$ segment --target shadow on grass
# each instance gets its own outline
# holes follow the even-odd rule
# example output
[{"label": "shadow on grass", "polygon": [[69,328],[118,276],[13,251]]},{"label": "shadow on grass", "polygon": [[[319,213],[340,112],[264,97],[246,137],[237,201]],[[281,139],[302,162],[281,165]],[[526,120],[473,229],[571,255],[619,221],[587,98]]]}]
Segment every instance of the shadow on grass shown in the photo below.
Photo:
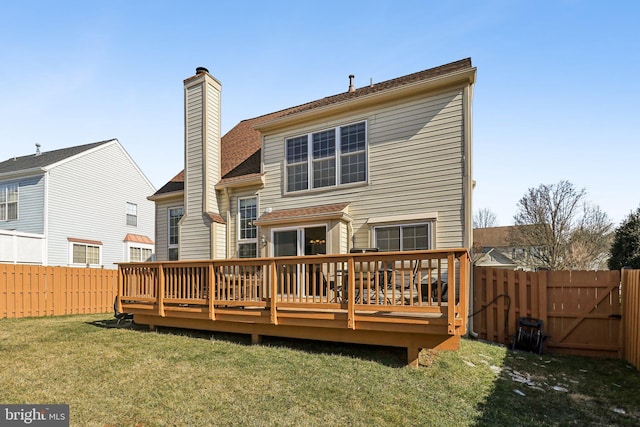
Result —
[{"label": "shadow on grass", "polygon": [[492,391],[486,400],[478,406],[480,417],[474,425],[479,426],[511,425],[516,426],[547,426],[570,425],[616,426],[640,426],[640,402],[637,398],[636,391],[640,385],[640,372],[621,360],[603,359],[561,355],[540,355],[508,350],[501,366],[492,367],[498,374]]},{"label": "shadow on grass", "polygon": [[[388,367],[406,367],[406,349],[393,347],[310,340],[267,336],[263,336],[261,345],[276,348],[280,347],[311,354],[326,355],[335,355],[375,362]],[[152,333],[179,335],[199,339],[224,341],[235,344],[247,346],[251,345],[251,336],[246,334],[206,331],[167,327],[157,327],[151,332],[147,325],[140,325],[128,320],[119,321],[115,319],[104,319],[85,323],[96,327],[108,329],[114,328],[123,329],[129,329],[142,333]]]}]

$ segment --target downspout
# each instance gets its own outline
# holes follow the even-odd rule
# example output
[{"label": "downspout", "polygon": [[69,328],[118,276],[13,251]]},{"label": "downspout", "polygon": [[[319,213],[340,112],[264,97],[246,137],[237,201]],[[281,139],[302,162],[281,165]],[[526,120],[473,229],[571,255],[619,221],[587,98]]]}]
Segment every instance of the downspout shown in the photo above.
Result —
[{"label": "downspout", "polygon": [[[472,199],[473,186],[472,175],[472,114],[473,84],[468,84],[463,91],[463,118],[465,145],[466,150],[463,155],[464,172],[463,173],[463,196],[465,205],[464,214],[464,229],[465,229],[463,245],[470,252],[473,246]],[[468,304],[468,313],[473,313],[473,265],[470,257],[469,280],[469,290],[467,294],[469,299]],[[478,338],[478,334],[474,330],[473,316],[468,318],[468,332],[471,337]]]},{"label": "downspout", "polygon": [[224,192],[226,200],[226,216],[225,221],[226,219],[225,234],[225,258],[229,258],[231,253],[230,249],[230,229],[231,229],[230,196],[228,187],[224,187]]}]

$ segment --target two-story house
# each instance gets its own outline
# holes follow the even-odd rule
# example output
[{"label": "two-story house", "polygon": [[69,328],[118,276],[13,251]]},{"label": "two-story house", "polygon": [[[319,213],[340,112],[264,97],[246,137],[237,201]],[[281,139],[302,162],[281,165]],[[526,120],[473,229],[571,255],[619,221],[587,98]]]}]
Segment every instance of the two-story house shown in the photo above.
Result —
[{"label": "two-story house", "polygon": [[222,137],[220,129],[220,102],[221,84],[204,68],[198,68],[195,75],[184,81],[185,117],[184,170],[149,198],[156,203],[156,238],[157,260],[181,260],[344,253],[356,248],[376,248],[381,251],[457,248],[469,248],[472,240],[472,98],[476,72],[469,58],[394,79],[355,89],[352,75],[346,92],[240,122]]},{"label": "two-story house", "polygon": [[154,204],[146,199],[155,189],[117,139],[113,139],[69,148],[40,152],[39,144],[35,154],[12,158],[0,163],[0,262],[114,268],[116,262],[143,261],[150,259],[154,251]]}]

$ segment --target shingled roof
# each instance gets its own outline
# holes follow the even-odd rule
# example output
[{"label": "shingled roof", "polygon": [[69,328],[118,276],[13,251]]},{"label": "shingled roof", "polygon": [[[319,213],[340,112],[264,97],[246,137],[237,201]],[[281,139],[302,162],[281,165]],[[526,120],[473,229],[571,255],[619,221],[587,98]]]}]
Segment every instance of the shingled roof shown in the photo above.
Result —
[{"label": "shingled roof", "polygon": [[113,139],[103,141],[45,152],[18,157],[7,160],[0,163],[0,174],[47,167],[61,161],[83,152],[115,140]]},{"label": "shingled roof", "polygon": [[[364,96],[447,74],[472,67],[471,58],[461,60],[397,78],[356,89],[352,92],[345,92],[254,118],[241,121],[221,138],[221,175],[223,179],[241,176],[260,172],[260,159],[261,139],[260,132],[255,129],[258,124],[282,117],[350,100]],[[156,195],[184,189],[184,180],[183,171],[155,193]],[[182,175],[181,181],[175,179]]]}]

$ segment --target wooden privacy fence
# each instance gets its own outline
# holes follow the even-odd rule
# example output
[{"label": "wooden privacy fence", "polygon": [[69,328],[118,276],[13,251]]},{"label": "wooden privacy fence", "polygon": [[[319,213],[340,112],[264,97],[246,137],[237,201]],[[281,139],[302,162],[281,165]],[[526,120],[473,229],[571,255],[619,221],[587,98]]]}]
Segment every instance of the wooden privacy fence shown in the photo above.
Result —
[{"label": "wooden privacy fence", "polygon": [[117,270],[110,270],[87,268],[53,267],[30,265],[0,264],[0,318],[15,318],[75,314],[102,313],[113,311],[114,299],[117,293],[118,275]]},{"label": "wooden privacy fence", "polygon": [[623,270],[622,279],[619,271],[547,271],[531,272],[507,270],[485,267],[473,267],[473,330],[483,339],[506,344],[510,344],[516,330],[518,317],[533,317],[543,321],[543,331],[546,336],[545,349],[550,352],[625,359],[640,368],[640,270]]},{"label": "wooden privacy fence", "polygon": [[623,331],[624,359],[640,369],[640,270],[628,270],[626,269],[622,271],[622,289],[623,311]]}]

